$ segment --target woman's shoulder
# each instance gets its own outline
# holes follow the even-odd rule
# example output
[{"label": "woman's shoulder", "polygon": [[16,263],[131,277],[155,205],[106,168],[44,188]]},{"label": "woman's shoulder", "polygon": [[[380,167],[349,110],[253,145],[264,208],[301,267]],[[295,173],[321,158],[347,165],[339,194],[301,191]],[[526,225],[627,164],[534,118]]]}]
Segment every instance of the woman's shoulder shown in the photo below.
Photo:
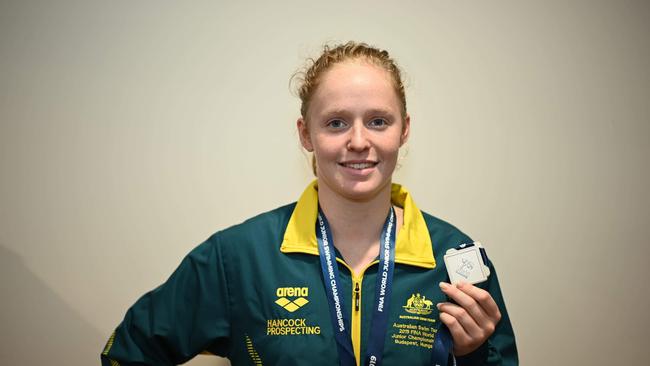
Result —
[{"label": "woman's shoulder", "polygon": [[471,238],[457,227],[454,225],[444,220],[423,211],[421,211],[424,220],[428,229],[434,249],[446,249],[459,246],[460,244],[472,242]]},{"label": "woman's shoulder", "polygon": [[230,246],[235,245],[239,248],[248,244],[257,246],[262,245],[268,242],[273,243],[278,243],[279,247],[278,237],[280,241],[284,234],[284,231],[295,208],[296,202],[294,202],[254,216],[240,223],[215,232],[207,241],[222,246]]}]

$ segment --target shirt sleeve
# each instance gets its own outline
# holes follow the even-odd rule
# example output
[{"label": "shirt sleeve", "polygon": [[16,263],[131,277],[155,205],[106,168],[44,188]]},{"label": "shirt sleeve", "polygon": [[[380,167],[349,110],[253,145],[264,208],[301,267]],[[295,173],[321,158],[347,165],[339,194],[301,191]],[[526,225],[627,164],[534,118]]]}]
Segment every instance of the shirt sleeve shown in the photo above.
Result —
[{"label": "shirt sleeve", "polygon": [[109,339],[101,355],[102,365],[172,365],[184,363],[199,353],[205,351],[226,357],[228,348],[230,330],[229,311],[229,294],[222,250],[217,233],[188,254],[166,282],[143,296],[128,310],[124,318]]},{"label": "shirt sleeve", "polygon": [[519,364],[514,332],[511,324],[500,288],[496,271],[491,262],[487,262],[490,269],[490,275],[487,281],[478,285],[490,293],[498,306],[501,313],[502,317],[496,327],[495,331],[483,345],[473,352],[467,355],[455,358],[458,366],[483,365],[515,366]]}]

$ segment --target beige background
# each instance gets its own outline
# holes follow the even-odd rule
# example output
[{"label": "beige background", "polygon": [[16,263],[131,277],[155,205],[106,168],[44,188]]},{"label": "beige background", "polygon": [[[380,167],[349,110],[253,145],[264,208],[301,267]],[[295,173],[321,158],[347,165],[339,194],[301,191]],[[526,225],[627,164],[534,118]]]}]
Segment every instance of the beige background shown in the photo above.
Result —
[{"label": "beige background", "polygon": [[[517,337],[522,365],[579,365],[650,364],[649,332],[650,140],[650,5],[643,1],[472,1],[339,2],[273,1],[250,2],[56,1],[0,0],[0,260],[0,365],[97,365],[104,342],[138,296],[164,281],[188,251],[213,233],[253,215],[295,200],[312,177],[294,129],[299,103],[288,89],[288,77],[327,41],[363,40],[389,49],[406,71],[413,134],[396,180],[409,187],[421,208],[453,223],[485,244],[497,266]],[[217,358],[201,356],[189,364],[218,365]]]}]

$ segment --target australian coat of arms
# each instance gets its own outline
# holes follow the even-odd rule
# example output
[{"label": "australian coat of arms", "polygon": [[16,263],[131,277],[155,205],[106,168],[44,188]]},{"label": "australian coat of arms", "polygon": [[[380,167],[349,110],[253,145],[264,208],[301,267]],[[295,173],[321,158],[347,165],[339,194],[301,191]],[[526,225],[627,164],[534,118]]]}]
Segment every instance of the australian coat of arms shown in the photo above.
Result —
[{"label": "australian coat of arms", "polygon": [[431,300],[426,299],[426,296],[422,296],[418,293],[416,294],[412,294],[410,298],[407,301],[406,306],[403,306],[404,309],[411,314],[426,315],[430,314],[433,310],[431,308],[433,304]]}]

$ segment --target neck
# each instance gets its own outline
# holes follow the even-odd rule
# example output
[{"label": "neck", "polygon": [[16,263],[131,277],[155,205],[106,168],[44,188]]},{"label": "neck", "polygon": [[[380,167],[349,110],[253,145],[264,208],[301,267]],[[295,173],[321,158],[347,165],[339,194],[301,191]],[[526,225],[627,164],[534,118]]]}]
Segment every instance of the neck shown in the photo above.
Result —
[{"label": "neck", "polygon": [[324,184],[319,184],[318,192],[320,205],[330,225],[335,247],[339,250],[350,267],[356,272],[361,268],[370,263],[377,256],[379,249],[379,241],[382,229],[391,205],[391,185],[387,184],[379,193],[370,199],[359,201],[349,199],[334,192]]}]

